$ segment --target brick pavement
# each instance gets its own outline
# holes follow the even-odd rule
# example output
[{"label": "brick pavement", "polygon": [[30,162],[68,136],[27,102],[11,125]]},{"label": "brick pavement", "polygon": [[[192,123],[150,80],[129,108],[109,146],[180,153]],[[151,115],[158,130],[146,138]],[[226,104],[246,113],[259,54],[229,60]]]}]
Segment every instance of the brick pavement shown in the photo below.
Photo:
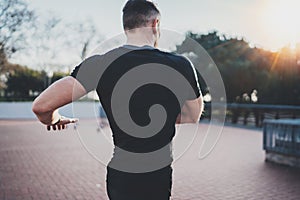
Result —
[{"label": "brick pavement", "polygon": [[[60,133],[47,133],[44,127],[35,121],[0,121],[0,199],[10,200],[27,199],[92,199],[107,200],[105,189],[105,167],[94,159],[82,146],[75,131],[71,128]],[[292,200],[300,199],[300,170],[276,165],[264,162],[264,153],[262,149],[262,131],[250,130],[225,126],[221,139],[212,153],[203,160],[199,160],[197,156],[204,133],[208,126],[201,123],[196,140],[184,155],[174,163],[174,169],[173,200],[235,200],[244,199],[275,200],[279,199]],[[91,139],[87,142],[89,147],[96,152],[101,152],[106,144],[97,140],[96,123],[89,121],[83,121],[77,129],[82,130],[87,130],[86,137]],[[111,153],[106,146],[104,153],[97,155],[99,157],[104,156],[102,160],[108,159]],[[192,134],[189,126],[183,128],[187,138]],[[108,128],[103,134],[109,136]],[[185,134],[180,136],[184,138]]]}]

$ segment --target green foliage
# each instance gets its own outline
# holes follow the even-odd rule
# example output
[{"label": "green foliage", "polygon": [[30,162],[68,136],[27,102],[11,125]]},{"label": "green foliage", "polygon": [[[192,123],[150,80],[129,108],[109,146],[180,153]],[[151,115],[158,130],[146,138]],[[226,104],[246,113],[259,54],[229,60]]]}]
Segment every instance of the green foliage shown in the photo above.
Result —
[{"label": "green foliage", "polygon": [[[228,102],[235,102],[239,99],[242,99],[243,94],[247,94],[250,95],[254,89],[258,91],[259,103],[276,104],[281,104],[300,105],[300,67],[297,63],[297,59],[300,60],[300,46],[297,51],[292,51],[288,48],[281,49],[280,52],[274,53],[258,48],[251,48],[247,42],[242,39],[230,38],[220,35],[216,32],[212,32],[205,35],[195,34],[188,31],[187,37],[197,41],[210,55],[216,64],[220,72],[224,82]],[[177,47],[177,52],[185,53],[184,44],[187,40],[185,40],[181,45]],[[202,91],[207,91],[206,85],[202,81]]]},{"label": "green foliage", "polygon": [[61,72],[54,72],[52,78],[51,79],[51,83],[53,83],[58,80],[68,75],[67,73]]},{"label": "green foliage", "polygon": [[2,88],[0,88],[0,101],[30,101],[32,100],[51,84],[56,81],[66,76],[68,74],[61,72],[54,72],[52,77],[49,77],[45,71],[40,71],[31,69],[23,66],[6,63],[2,68],[2,75],[6,81],[2,83]]},{"label": "green foliage", "polygon": [[44,89],[46,85],[47,77],[46,73],[43,71],[39,71],[30,69],[26,67],[23,67],[19,66],[16,70],[12,70],[8,75],[6,84],[7,86],[5,91],[6,93],[6,98],[9,100],[30,100],[32,99]]}]

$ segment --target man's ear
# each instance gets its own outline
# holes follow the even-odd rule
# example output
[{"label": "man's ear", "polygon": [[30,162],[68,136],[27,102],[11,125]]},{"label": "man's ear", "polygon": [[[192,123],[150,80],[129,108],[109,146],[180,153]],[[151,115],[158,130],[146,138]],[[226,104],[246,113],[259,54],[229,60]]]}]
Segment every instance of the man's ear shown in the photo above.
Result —
[{"label": "man's ear", "polygon": [[159,18],[158,20],[157,18],[153,20],[152,25],[152,29],[154,34],[157,34],[159,31],[159,22],[160,24]]}]

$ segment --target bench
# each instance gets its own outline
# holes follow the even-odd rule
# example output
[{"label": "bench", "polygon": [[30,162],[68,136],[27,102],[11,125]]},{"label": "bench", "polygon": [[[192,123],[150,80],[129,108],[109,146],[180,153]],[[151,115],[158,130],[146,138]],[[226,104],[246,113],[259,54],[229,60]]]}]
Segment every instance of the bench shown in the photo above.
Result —
[{"label": "bench", "polygon": [[265,120],[263,127],[263,148],[266,152],[266,161],[268,161],[295,167],[300,167],[300,119],[282,119],[280,120]]}]

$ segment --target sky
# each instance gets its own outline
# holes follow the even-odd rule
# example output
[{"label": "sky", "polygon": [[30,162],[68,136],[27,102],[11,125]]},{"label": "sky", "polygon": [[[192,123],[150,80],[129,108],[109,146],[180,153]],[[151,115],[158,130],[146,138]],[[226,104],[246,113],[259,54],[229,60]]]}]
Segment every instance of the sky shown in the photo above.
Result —
[{"label": "sky", "polygon": [[[288,45],[293,48],[300,40],[300,0],[184,0],[156,0],[153,2],[157,3],[162,15],[161,24],[162,29],[178,32],[184,34],[188,31],[192,31],[196,33],[205,33],[216,30],[220,33],[232,37],[242,38],[249,42],[251,47],[255,46],[274,51],[278,50],[282,47]],[[76,23],[80,23],[87,20],[91,21],[96,27],[101,36],[108,39],[123,33],[121,20],[122,16],[122,8],[127,0],[25,0],[40,18],[51,15],[61,19],[66,22]],[[45,58],[39,58],[39,56],[32,56],[29,60],[27,55],[17,55],[12,62],[33,66],[34,62],[31,58],[34,57],[38,60],[45,60]],[[69,60],[76,60],[78,56],[73,58],[70,56],[63,56],[59,60],[68,57]],[[41,65],[36,63],[34,65]]]},{"label": "sky", "polygon": [[[205,33],[209,31],[216,30],[227,35],[238,37],[242,37],[254,45],[272,50],[276,50],[289,43],[293,44],[300,41],[300,1],[296,0],[185,0],[156,0],[162,14],[162,28],[169,29],[183,33],[189,30],[200,33]],[[122,32],[121,17],[121,10],[126,1],[124,0],[32,0],[28,0],[29,5],[40,14],[51,11],[55,15],[67,20],[72,21],[87,19],[92,20],[100,32],[107,38],[109,38]]]}]

